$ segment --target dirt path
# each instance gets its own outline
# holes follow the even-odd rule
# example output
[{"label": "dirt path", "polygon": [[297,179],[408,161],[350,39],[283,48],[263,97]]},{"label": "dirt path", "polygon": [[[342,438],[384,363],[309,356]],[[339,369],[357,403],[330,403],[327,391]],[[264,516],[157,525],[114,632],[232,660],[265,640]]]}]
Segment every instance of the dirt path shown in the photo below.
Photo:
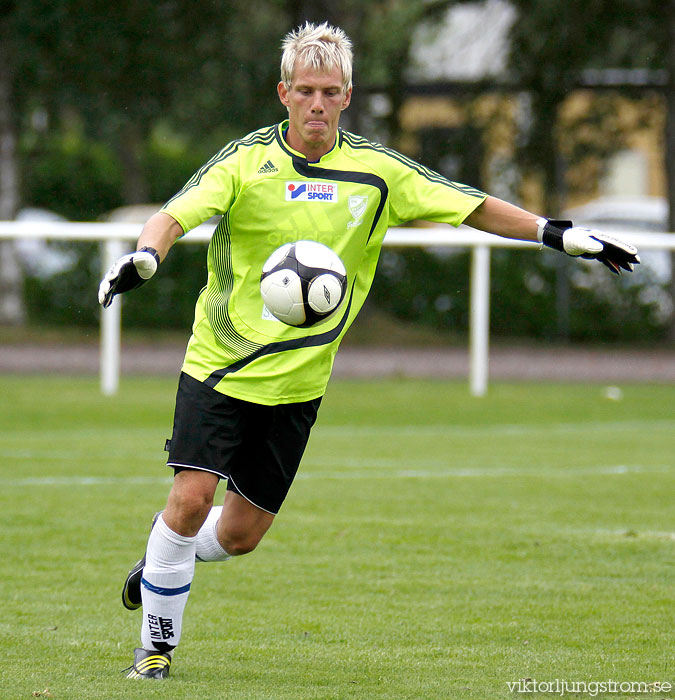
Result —
[{"label": "dirt path", "polygon": [[[583,380],[605,382],[675,382],[675,351],[650,351],[599,349],[535,347],[493,347],[490,356],[490,377],[494,379],[535,380]],[[374,377],[399,376],[445,378],[462,378],[468,376],[469,359],[467,348],[375,348],[343,347],[338,354],[333,375],[337,377]],[[0,373],[23,374],[31,373],[96,374],[99,369],[99,351],[96,345],[0,345]],[[179,371],[184,350],[183,346],[173,345],[147,346],[129,345],[122,349],[122,374],[172,375]]]}]

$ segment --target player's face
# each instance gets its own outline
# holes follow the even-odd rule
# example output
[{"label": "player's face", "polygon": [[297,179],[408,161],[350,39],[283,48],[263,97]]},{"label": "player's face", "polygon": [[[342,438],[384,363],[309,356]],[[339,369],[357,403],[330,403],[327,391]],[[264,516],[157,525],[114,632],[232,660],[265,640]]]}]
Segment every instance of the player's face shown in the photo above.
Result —
[{"label": "player's face", "polygon": [[311,160],[317,160],[334,146],[341,111],[349,105],[351,94],[351,87],[346,93],[343,88],[341,69],[335,68],[331,71],[319,72],[303,64],[298,64],[295,68],[290,90],[281,81],[278,86],[278,91],[281,102],[289,109],[289,127],[287,135],[288,144]]}]

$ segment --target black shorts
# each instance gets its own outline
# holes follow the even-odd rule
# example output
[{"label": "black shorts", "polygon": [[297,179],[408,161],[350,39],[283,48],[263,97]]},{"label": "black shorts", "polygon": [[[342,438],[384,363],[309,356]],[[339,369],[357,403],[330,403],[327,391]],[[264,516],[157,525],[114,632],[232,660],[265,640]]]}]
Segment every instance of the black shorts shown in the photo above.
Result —
[{"label": "black shorts", "polygon": [[228,480],[228,490],[233,490],[258,507],[273,514],[278,512],[291,486],[307,443],[311,428],[315,422],[321,398],[303,402],[269,406],[252,403],[225,395],[182,372],[177,393],[172,437],[166,448],[169,453],[167,464],[177,470],[194,469],[210,472]]}]

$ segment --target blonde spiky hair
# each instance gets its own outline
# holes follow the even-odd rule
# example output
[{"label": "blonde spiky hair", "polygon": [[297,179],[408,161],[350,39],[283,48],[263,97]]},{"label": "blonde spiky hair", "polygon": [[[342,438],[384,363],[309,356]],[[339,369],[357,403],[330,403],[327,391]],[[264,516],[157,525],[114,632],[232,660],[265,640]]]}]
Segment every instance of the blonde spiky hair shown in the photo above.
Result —
[{"label": "blonde spiky hair", "polygon": [[318,71],[329,71],[336,67],[341,70],[344,93],[352,87],[352,43],[343,30],[332,26],[325,22],[318,26],[306,21],[305,25],[288,33],[282,43],[281,78],[286,88],[290,90],[295,64],[299,61]]}]

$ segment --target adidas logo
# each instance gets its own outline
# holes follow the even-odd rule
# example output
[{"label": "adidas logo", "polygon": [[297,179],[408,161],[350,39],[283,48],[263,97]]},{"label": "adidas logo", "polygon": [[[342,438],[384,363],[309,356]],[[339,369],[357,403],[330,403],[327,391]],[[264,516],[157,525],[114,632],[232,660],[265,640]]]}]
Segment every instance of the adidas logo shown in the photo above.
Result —
[{"label": "adidas logo", "polygon": [[265,164],[260,167],[257,174],[268,174],[278,172],[278,168],[274,166],[270,159]]}]

